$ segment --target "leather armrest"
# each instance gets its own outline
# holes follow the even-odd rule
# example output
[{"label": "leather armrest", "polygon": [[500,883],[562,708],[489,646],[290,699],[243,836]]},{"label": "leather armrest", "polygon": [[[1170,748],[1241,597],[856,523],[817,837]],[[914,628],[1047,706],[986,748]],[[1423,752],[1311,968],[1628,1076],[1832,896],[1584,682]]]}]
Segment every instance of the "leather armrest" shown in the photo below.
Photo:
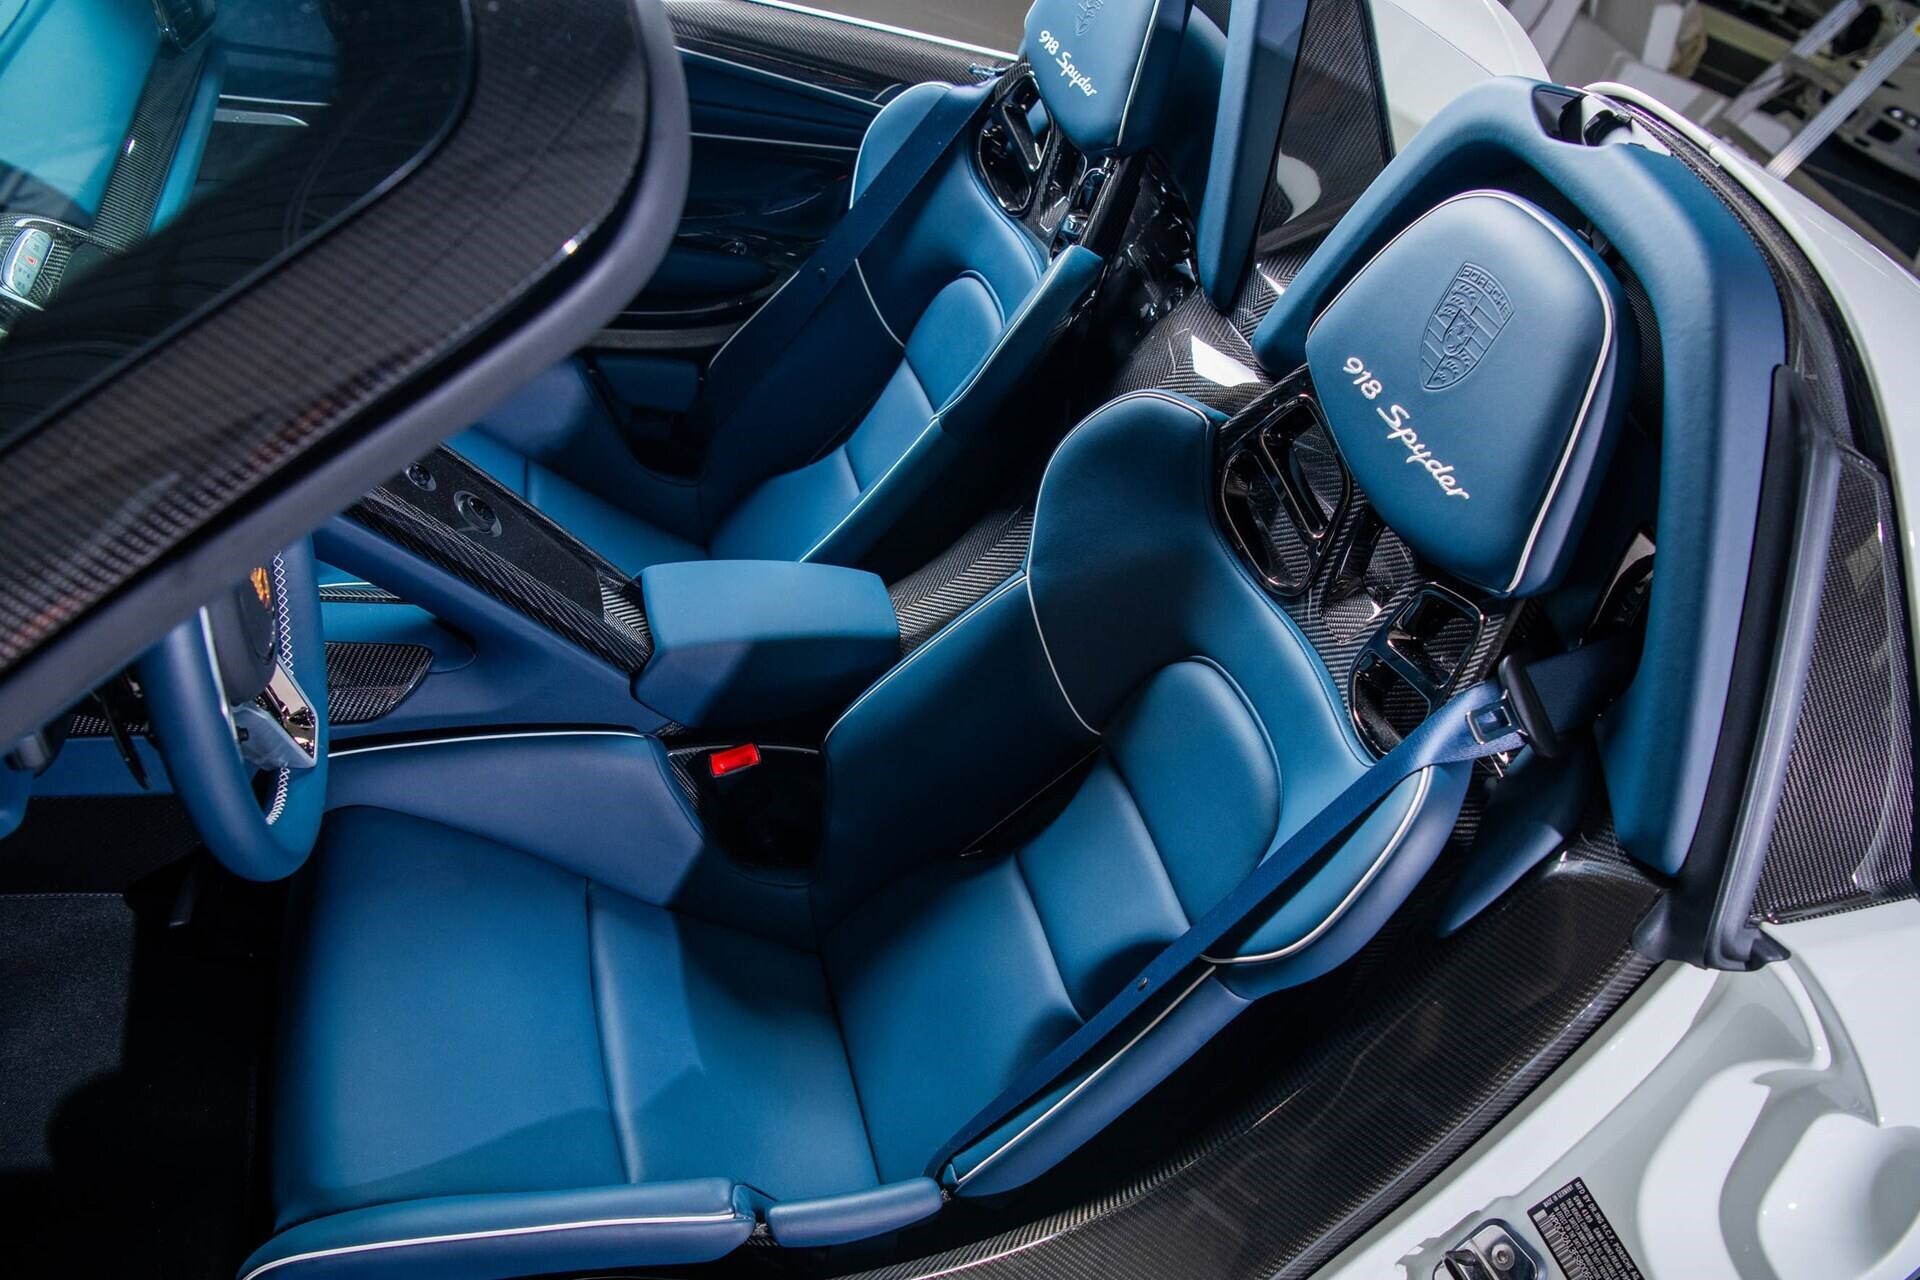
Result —
[{"label": "leather armrest", "polygon": [[899,659],[899,624],[884,584],[875,574],[832,565],[775,561],[707,561],[650,566],[639,576],[646,614],[655,642],[654,654],[634,682],[635,697],[663,716],[688,727],[742,726],[839,707]]}]

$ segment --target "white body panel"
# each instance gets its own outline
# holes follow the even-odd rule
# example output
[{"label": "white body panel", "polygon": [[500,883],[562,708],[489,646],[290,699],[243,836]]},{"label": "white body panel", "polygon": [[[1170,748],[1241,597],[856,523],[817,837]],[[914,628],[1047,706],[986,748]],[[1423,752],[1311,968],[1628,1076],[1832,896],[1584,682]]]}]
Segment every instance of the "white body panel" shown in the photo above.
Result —
[{"label": "white body panel", "polygon": [[1771,929],[1793,958],[1752,973],[1715,973],[1667,964],[1564,1066],[1448,1171],[1319,1273],[1334,1280],[1429,1279],[1443,1251],[1485,1218],[1501,1218],[1545,1258],[1526,1211],[1577,1176],[1584,1181],[1646,1276],[1705,1280],[1905,1280],[1920,1264],[1920,1023],[1911,980],[1920,947],[1920,904],[1905,902]]}]

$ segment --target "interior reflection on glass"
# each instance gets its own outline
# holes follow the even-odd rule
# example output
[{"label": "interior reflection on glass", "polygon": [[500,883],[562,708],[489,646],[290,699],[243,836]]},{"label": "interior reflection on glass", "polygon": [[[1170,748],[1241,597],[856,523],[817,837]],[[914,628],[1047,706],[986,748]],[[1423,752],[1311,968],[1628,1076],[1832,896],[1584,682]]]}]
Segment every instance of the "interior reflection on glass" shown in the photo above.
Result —
[{"label": "interior reflection on glass", "polygon": [[201,194],[283,147],[287,131],[312,128],[333,96],[336,45],[322,4],[260,0],[102,0],[0,0],[0,330],[12,331],[26,315],[56,306],[63,289],[192,211]]}]

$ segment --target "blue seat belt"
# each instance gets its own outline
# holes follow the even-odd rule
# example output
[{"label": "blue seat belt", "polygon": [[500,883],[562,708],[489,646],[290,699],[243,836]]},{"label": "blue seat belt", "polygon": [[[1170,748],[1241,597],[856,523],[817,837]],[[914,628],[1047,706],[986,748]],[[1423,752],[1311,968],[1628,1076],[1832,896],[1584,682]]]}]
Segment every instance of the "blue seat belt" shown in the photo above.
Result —
[{"label": "blue seat belt", "polygon": [[1630,655],[1621,644],[1594,643],[1522,669],[1504,666],[1502,681],[1488,680],[1457,694],[1296,831],[1276,845],[1230,893],[1164,949],[1134,979],[1068,1038],[1023,1072],[944,1144],[926,1169],[938,1181],[953,1158],[1050,1086],[1132,1015],[1177,980],[1216,945],[1273,900],[1303,867],[1343,838],[1405,779],[1429,767],[1472,760],[1523,746],[1536,738],[1553,741],[1559,730],[1574,728],[1592,718],[1613,691]]},{"label": "blue seat belt", "polygon": [[949,90],[924,116],[844,216],[787,283],[748,320],[715,358],[714,368],[724,361],[745,371],[742,377],[710,377],[696,413],[714,425],[731,418],[761,388],[764,373],[782,356],[866,250],[923,183],[928,174],[989,103],[994,86],[990,83]]}]

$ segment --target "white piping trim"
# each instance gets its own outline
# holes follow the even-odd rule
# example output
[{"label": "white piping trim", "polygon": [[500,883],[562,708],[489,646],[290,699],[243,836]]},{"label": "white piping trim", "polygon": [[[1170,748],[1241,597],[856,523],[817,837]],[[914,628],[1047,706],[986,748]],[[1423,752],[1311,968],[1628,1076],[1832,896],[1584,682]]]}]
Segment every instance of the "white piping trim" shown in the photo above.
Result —
[{"label": "white piping trim", "polygon": [[614,737],[643,738],[652,736],[631,730],[611,729],[592,730],[550,730],[473,734],[355,746],[351,745],[330,749],[329,756],[336,758],[344,756],[460,743],[545,738],[584,737]]},{"label": "white piping trim", "polygon": [[1124,145],[1127,123],[1143,72],[1147,54],[1153,43],[1153,34],[1157,26],[1163,0],[1155,0],[1146,35],[1142,41],[1133,77],[1116,134],[1114,146],[1118,149]]},{"label": "white piping trim", "polygon": [[[1092,727],[1077,709],[1066,689],[1051,655],[1050,648],[1038,616],[1032,588],[1030,575],[1022,575],[1027,585],[1027,595],[1030,611],[1046,662],[1061,697],[1076,720],[1095,738],[1102,738],[1100,732]],[[1038,509],[1036,504],[1036,529]]]},{"label": "white piping trim", "polygon": [[864,18],[812,8],[785,0],[752,0],[764,6],[831,20],[866,29],[902,36],[967,52],[1011,61],[1015,58],[1014,54],[916,30],[887,24]]},{"label": "white piping trim", "polygon": [[856,147],[839,144],[698,131],[691,131],[690,137],[707,140],[733,142],[800,149],[858,153]]},{"label": "white piping trim", "polygon": [[804,266],[804,265],[790,273],[787,279],[743,321],[731,332],[721,346],[708,361],[707,367],[709,371],[716,367],[739,334],[750,326],[760,313],[801,276]]},{"label": "white piping trim", "polygon": [[1419,784],[1406,812],[1383,849],[1359,880],[1325,918],[1306,934],[1294,942],[1272,951],[1253,955],[1202,956],[1208,963],[1225,966],[1269,962],[1297,953],[1316,941],[1335,925],[1370,884],[1401,845],[1421,811],[1431,787],[1433,767],[1429,766],[1418,774]]},{"label": "white piping trim", "polygon": [[1024,573],[1016,573],[943,626],[930,638],[912,651],[858,697],[833,723],[822,740],[822,751],[840,724],[869,699],[908,668],[918,659],[959,628],[963,622],[1017,585],[1025,577]]},{"label": "white piping trim", "polygon": [[856,257],[853,265],[864,292],[875,315],[891,339],[904,351],[905,343],[894,330],[879,307],[864,273],[861,263]]},{"label": "white piping trim", "polygon": [[848,93],[701,51],[680,47],[678,51],[682,58],[701,60],[713,65],[729,67],[771,80],[785,83],[811,94],[842,100],[859,106],[874,114],[878,114],[881,104],[871,99]]},{"label": "white piping trim", "polygon": [[1214,975],[1211,968],[1203,972],[1146,1026],[1053,1104],[956,1181],[955,1190],[959,1190],[1046,1122],[1103,1075],[1128,1052],[1163,1022],[1196,990]]},{"label": "white piping trim", "polygon": [[253,1280],[277,1268],[298,1262],[413,1246],[450,1243],[576,1230],[661,1225],[694,1225],[746,1221],[737,1212],[728,1212],[710,1214],[614,1218],[485,1230],[375,1242],[317,1250],[289,1256],[263,1264],[246,1273],[242,1280]]},{"label": "white piping trim", "polygon": [[1309,340],[1322,319],[1379,258],[1421,223],[1447,205],[1475,197],[1490,197],[1512,205],[1536,220],[1565,247],[1587,275],[1601,301],[1604,324],[1601,346],[1575,423],[1523,549],[1514,575],[1503,591],[1512,593],[1524,579],[1536,542],[1585,426],[1603,375],[1615,347],[1616,321],[1612,300],[1598,274],[1571,236],[1534,204],[1503,191],[1482,188],[1460,193],[1434,206],[1395,235],[1356,272],[1315,317],[1308,330]]}]

